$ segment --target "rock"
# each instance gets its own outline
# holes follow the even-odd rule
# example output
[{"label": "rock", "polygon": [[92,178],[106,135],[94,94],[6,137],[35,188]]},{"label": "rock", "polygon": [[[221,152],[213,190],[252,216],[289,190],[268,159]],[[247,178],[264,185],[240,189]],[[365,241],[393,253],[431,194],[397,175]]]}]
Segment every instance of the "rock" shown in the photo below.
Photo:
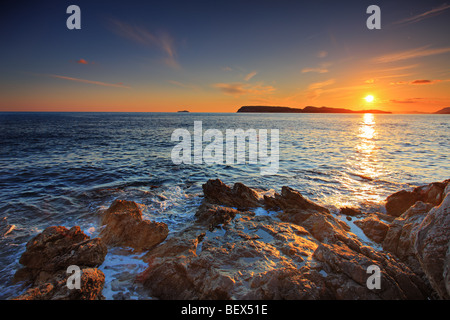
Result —
[{"label": "rock", "polygon": [[385,204],[387,214],[397,217],[399,216],[409,208],[417,201],[419,200],[419,196],[416,193],[408,191],[402,190],[387,197],[386,202],[386,206]]},{"label": "rock", "polygon": [[320,206],[305,198],[301,194],[301,193],[286,186],[282,186],[281,194],[275,193],[274,197],[264,195],[264,202],[265,206],[269,209],[280,209],[286,212],[294,212],[302,211],[306,213],[315,212],[323,213],[326,214],[330,211],[324,207]]},{"label": "rock", "polygon": [[[277,215],[282,221],[294,223],[303,227],[316,239],[321,242],[329,240],[330,241],[341,240],[345,239],[348,243],[356,241],[356,237],[347,236],[347,233],[350,229],[346,223],[335,218],[330,214],[328,209],[312,202],[302,196],[299,192],[288,187],[282,187],[281,195],[275,193],[274,197],[264,196],[264,200],[265,206],[271,209],[277,208],[283,210]],[[358,245],[355,242],[350,245]]]},{"label": "rock", "polygon": [[370,215],[360,220],[355,220],[354,224],[361,228],[365,235],[372,240],[380,244],[384,239],[386,235],[390,225],[380,220],[377,215]]},{"label": "rock", "polygon": [[101,293],[104,285],[105,277],[101,270],[94,268],[86,268],[81,270],[80,285],[80,289],[68,289],[67,284],[67,278],[71,275],[68,275],[64,278],[61,274],[54,280],[29,289],[24,293],[13,299],[16,300],[102,300],[103,298]]},{"label": "rock", "polygon": [[216,180],[208,180],[208,182],[202,185],[204,196],[206,201],[212,204],[218,204],[231,207],[242,208],[246,208],[257,207],[261,206],[258,193],[251,189],[241,183],[235,183],[232,189],[217,178]]},{"label": "rock", "polygon": [[245,214],[254,215],[254,213],[247,211],[243,212],[233,208],[216,205],[214,205],[207,203],[203,203],[196,212],[195,217],[197,218],[197,222],[202,223],[208,225],[210,230],[220,225],[225,224],[229,222],[238,214]]},{"label": "rock", "polygon": [[447,250],[446,257],[444,265],[444,273],[443,271],[444,282],[446,289],[448,295],[450,295],[450,245],[449,245]]},{"label": "rock", "polygon": [[350,216],[354,216],[361,215],[362,213],[359,209],[350,207],[342,207],[344,208],[340,208],[340,213],[344,215]]},{"label": "rock", "polygon": [[414,247],[416,254],[421,266],[432,286],[437,292],[441,299],[450,299],[450,296],[446,288],[446,282],[444,277],[446,258],[450,242],[450,193],[449,192],[439,206],[430,210],[417,229],[414,243]]},{"label": "rock", "polygon": [[[26,248],[19,261],[24,267],[16,272],[14,278],[16,282],[23,281],[32,287],[16,299],[23,300],[54,300],[77,299],[102,299],[101,293],[104,282],[104,276],[102,272],[95,268],[103,263],[107,250],[106,246],[100,238],[91,239],[81,231],[78,225],[69,229],[62,226],[53,226],[47,228],[28,242]],[[67,274],[67,268],[72,265],[78,266],[81,271],[81,288],[69,290],[66,285],[67,279],[71,274]]]},{"label": "rock", "polygon": [[[279,218],[253,214],[250,206],[242,204],[236,207],[240,197],[220,181],[214,180],[205,184],[216,190],[224,190],[225,196],[206,197],[196,214],[197,220],[148,252],[145,258],[149,266],[138,278],[152,296],[161,299],[371,299],[426,299],[431,293],[426,283],[393,255],[377,252],[373,248],[365,246],[351,233],[345,222],[337,220],[324,208],[304,198],[299,192],[287,187],[273,197],[266,196],[257,203],[268,208],[280,208]],[[381,289],[372,290],[368,288],[366,282],[369,276],[366,269],[373,264],[380,268],[382,279]],[[246,194],[254,194],[243,187]]]},{"label": "rock", "polygon": [[143,251],[151,248],[165,240],[168,234],[168,226],[164,223],[147,221],[142,219],[142,212],[137,203],[131,201],[119,200],[115,200],[108,209],[101,214],[101,222],[104,227],[100,232],[100,236],[107,245],[114,246],[127,246],[139,251]]},{"label": "rock", "polygon": [[432,204],[433,206],[437,206],[441,203],[445,196],[444,191],[449,181],[448,179],[443,182],[436,182],[423,186],[415,188],[413,192],[417,194],[419,198],[419,200],[428,203]]},{"label": "rock", "polygon": [[391,195],[387,197],[385,206],[386,208],[387,214],[397,217],[399,216],[415,203],[415,202],[420,201],[431,204],[432,206],[436,206],[440,204],[444,198],[446,194],[445,190],[450,181],[450,179],[440,182],[436,182],[423,186],[417,187],[410,191],[402,190]]},{"label": "rock", "polygon": [[80,267],[96,267],[102,264],[107,252],[107,248],[100,238],[91,239],[81,231],[80,227],[76,226],[69,229],[62,226],[53,226],[47,228],[28,242],[26,246],[26,250],[22,255],[19,261],[24,267],[16,272],[15,277],[16,282],[25,280],[33,282],[35,284],[45,283],[61,271],[65,272],[70,265],[76,265]]},{"label": "rock", "polygon": [[[427,299],[427,294],[426,287],[421,280],[408,267],[386,255],[381,253],[377,253],[371,248],[367,247],[360,251],[351,249],[344,245],[322,243],[314,253],[314,257],[323,262],[334,274],[329,276],[327,284],[335,293],[336,299],[354,300],[385,299],[383,300],[416,299]],[[370,266],[375,266],[379,268],[381,278],[380,289],[369,290],[366,283],[369,275],[367,271]]]},{"label": "rock", "polygon": [[414,235],[419,226],[432,206],[431,204],[427,204],[419,201],[399,217],[394,220],[390,225],[382,244],[384,250],[388,251],[394,254],[409,266],[416,274],[424,274],[418,262],[414,248]]},{"label": "rock", "polygon": [[[220,229],[205,231],[202,224],[194,224],[147,253],[146,259],[149,263],[149,267],[139,278],[155,297],[162,299],[262,299],[267,296],[265,287],[279,287],[271,293],[274,297],[295,298],[305,297],[308,293],[302,274],[297,269],[305,263],[317,247],[317,243],[306,230],[298,226],[272,220],[270,217],[258,216],[238,215]],[[318,297],[326,297],[326,287],[322,286],[315,294]],[[290,287],[290,293],[284,290],[284,286]],[[292,274],[297,274],[296,279],[288,277]]]}]

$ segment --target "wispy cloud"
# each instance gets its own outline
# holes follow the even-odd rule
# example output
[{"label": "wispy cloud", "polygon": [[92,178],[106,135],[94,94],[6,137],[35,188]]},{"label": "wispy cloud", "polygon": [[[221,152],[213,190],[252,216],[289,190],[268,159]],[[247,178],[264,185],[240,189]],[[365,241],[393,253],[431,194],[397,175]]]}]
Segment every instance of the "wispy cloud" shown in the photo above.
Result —
[{"label": "wispy cloud", "polygon": [[76,63],[81,64],[89,64],[89,62],[88,62],[84,59],[80,59],[76,61]]},{"label": "wispy cloud", "polygon": [[168,66],[176,68],[180,66],[177,61],[177,55],[175,47],[173,38],[166,32],[153,33],[142,27],[131,25],[115,19],[111,19],[111,25],[112,31],[118,35],[128,39],[145,46],[152,47],[156,47],[162,51],[165,56],[163,60]]},{"label": "wispy cloud", "polygon": [[430,45],[422,47],[404,51],[385,55],[377,57],[378,58],[373,59],[373,62],[378,63],[386,63],[404,60],[435,55],[446,53],[450,52],[450,47],[433,49],[428,49]]},{"label": "wispy cloud", "polygon": [[251,85],[246,83],[217,83],[212,85],[213,87],[218,89],[222,92],[228,95],[237,96],[245,95],[249,94],[254,95],[261,95],[273,93],[276,89],[272,86],[260,84]]},{"label": "wispy cloud", "polygon": [[318,73],[328,73],[329,71],[328,67],[331,66],[331,63],[323,63],[318,66],[320,67],[310,68],[305,68],[300,71],[303,73],[315,72]]},{"label": "wispy cloud", "polygon": [[401,100],[394,99],[388,100],[393,103],[406,104],[411,104],[419,102],[419,100],[422,100],[422,98],[410,98]]},{"label": "wispy cloud", "polygon": [[182,88],[194,90],[198,90],[201,89],[197,86],[192,84],[186,84],[178,81],[170,80],[169,79],[169,83]]},{"label": "wispy cloud", "polygon": [[328,52],[323,50],[324,51],[319,51],[317,55],[319,58],[325,58],[328,54]]},{"label": "wispy cloud", "polygon": [[393,85],[407,85],[405,84],[412,85],[424,85],[437,83],[444,82],[449,82],[450,80],[450,79],[441,80],[441,79],[430,80],[428,79],[417,79],[419,80],[408,81],[410,82],[406,81],[391,82],[390,84]]},{"label": "wispy cloud", "polygon": [[436,16],[442,13],[446,10],[450,8],[450,5],[446,4],[442,4],[442,5],[438,7],[417,15],[400,20],[396,22],[393,23],[396,24],[406,24],[415,23],[431,17]]},{"label": "wispy cloud", "polygon": [[126,86],[122,83],[108,83],[97,81],[88,80],[84,79],[75,78],[71,77],[57,75],[51,74],[47,76],[49,76],[55,78],[61,79],[78,82],[103,86],[111,87],[130,88],[129,86]]},{"label": "wispy cloud", "polygon": [[335,83],[335,80],[333,79],[328,79],[330,80],[325,80],[327,81],[313,83],[308,86],[308,89],[311,90],[319,89],[324,87]]},{"label": "wispy cloud", "polygon": [[249,73],[244,77],[245,82],[246,81],[248,81],[256,75],[258,73],[255,71],[253,71]]},{"label": "wispy cloud", "polygon": [[410,83],[412,84],[430,84],[434,82],[435,82],[437,81],[429,80],[415,80]]}]

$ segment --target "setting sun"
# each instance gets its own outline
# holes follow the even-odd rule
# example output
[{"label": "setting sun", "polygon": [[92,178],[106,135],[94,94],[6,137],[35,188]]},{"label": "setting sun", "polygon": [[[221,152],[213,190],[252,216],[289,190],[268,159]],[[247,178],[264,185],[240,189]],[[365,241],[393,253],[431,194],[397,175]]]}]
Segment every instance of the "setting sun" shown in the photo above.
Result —
[{"label": "setting sun", "polygon": [[374,97],[371,95],[367,95],[364,99],[368,102],[373,102],[374,101]]}]

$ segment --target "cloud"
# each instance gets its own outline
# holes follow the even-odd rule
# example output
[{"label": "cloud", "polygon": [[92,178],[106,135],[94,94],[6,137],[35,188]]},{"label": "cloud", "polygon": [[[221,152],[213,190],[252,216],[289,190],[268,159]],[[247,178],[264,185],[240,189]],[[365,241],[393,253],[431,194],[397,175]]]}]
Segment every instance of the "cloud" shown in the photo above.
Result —
[{"label": "cloud", "polygon": [[128,86],[126,86],[122,83],[108,83],[97,81],[88,80],[70,77],[51,74],[47,76],[49,76],[55,78],[67,80],[84,83],[110,87],[131,88]]},{"label": "cloud", "polygon": [[320,58],[325,58],[328,54],[328,52],[326,51],[322,51],[318,52],[317,56]]},{"label": "cloud", "polygon": [[431,17],[436,16],[442,13],[446,10],[450,8],[450,5],[444,4],[443,5],[420,14],[394,22],[394,24],[404,24],[415,23]]},{"label": "cloud", "polygon": [[228,95],[238,96],[250,94],[254,95],[258,95],[269,94],[276,90],[273,86],[267,86],[260,84],[252,85],[245,83],[217,83],[212,85],[213,87],[218,89],[222,92]]},{"label": "cloud", "polygon": [[412,84],[430,84],[434,82],[431,80],[415,80],[410,83]]},{"label": "cloud", "polygon": [[331,63],[323,63],[318,66],[320,67],[312,68],[306,68],[302,69],[302,73],[314,72],[319,73],[327,73],[329,72],[328,67],[331,66]]},{"label": "cloud", "polygon": [[320,89],[324,87],[335,83],[335,81],[334,79],[330,79],[322,82],[313,83],[308,86],[308,89],[311,90]]},{"label": "cloud", "polygon": [[398,100],[393,99],[389,100],[389,101],[393,103],[406,104],[410,104],[419,102],[416,100],[422,99],[420,98],[408,98],[410,99]]},{"label": "cloud", "polygon": [[244,77],[244,80],[247,81],[248,81],[256,75],[258,73],[255,71],[253,71],[251,72]]},{"label": "cloud", "polygon": [[176,86],[187,89],[198,90],[199,88],[198,86],[194,85],[185,84],[178,81],[170,80],[168,82]]},{"label": "cloud", "polygon": [[398,81],[396,82],[391,82],[390,85],[401,85],[409,83],[406,81]]},{"label": "cloud", "polygon": [[428,49],[429,45],[418,48],[381,56],[374,59],[373,58],[373,62],[378,63],[386,63],[404,60],[434,55],[446,53],[450,52],[450,47],[434,49]]},{"label": "cloud", "polygon": [[111,19],[111,27],[113,32],[120,36],[128,39],[145,46],[152,47],[156,47],[162,51],[165,56],[163,60],[168,66],[176,68],[180,66],[177,61],[177,55],[175,47],[173,38],[166,32],[152,33],[144,28],[130,25],[115,19]]},{"label": "cloud", "polygon": [[409,82],[405,81],[392,82],[389,84],[394,85],[403,85],[407,84],[412,85],[419,85],[432,84],[442,82],[446,82],[450,81],[450,79],[445,80],[435,79],[437,80],[419,79],[418,80],[414,80]]},{"label": "cloud", "polygon": [[76,61],[76,63],[81,64],[90,64],[84,59],[80,59]]}]

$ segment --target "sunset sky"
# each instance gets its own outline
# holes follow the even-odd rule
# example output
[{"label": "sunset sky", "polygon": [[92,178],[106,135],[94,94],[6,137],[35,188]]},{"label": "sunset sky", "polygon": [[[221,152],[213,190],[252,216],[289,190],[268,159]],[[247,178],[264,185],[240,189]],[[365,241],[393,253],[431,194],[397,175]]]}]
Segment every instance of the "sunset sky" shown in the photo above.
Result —
[{"label": "sunset sky", "polygon": [[[354,109],[378,109],[398,113],[414,111],[433,112],[450,105],[450,2],[438,1],[148,1],[27,1],[15,0],[2,5],[0,23],[0,111],[125,111],[170,112],[187,109],[193,112],[234,112],[242,105],[272,105],[302,108],[309,105]],[[381,30],[370,30],[366,28],[367,6],[375,4],[381,8]],[[81,30],[70,30],[66,28],[67,8],[72,3],[81,8]],[[368,95],[374,96],[373,102],[365,99]]]}]

